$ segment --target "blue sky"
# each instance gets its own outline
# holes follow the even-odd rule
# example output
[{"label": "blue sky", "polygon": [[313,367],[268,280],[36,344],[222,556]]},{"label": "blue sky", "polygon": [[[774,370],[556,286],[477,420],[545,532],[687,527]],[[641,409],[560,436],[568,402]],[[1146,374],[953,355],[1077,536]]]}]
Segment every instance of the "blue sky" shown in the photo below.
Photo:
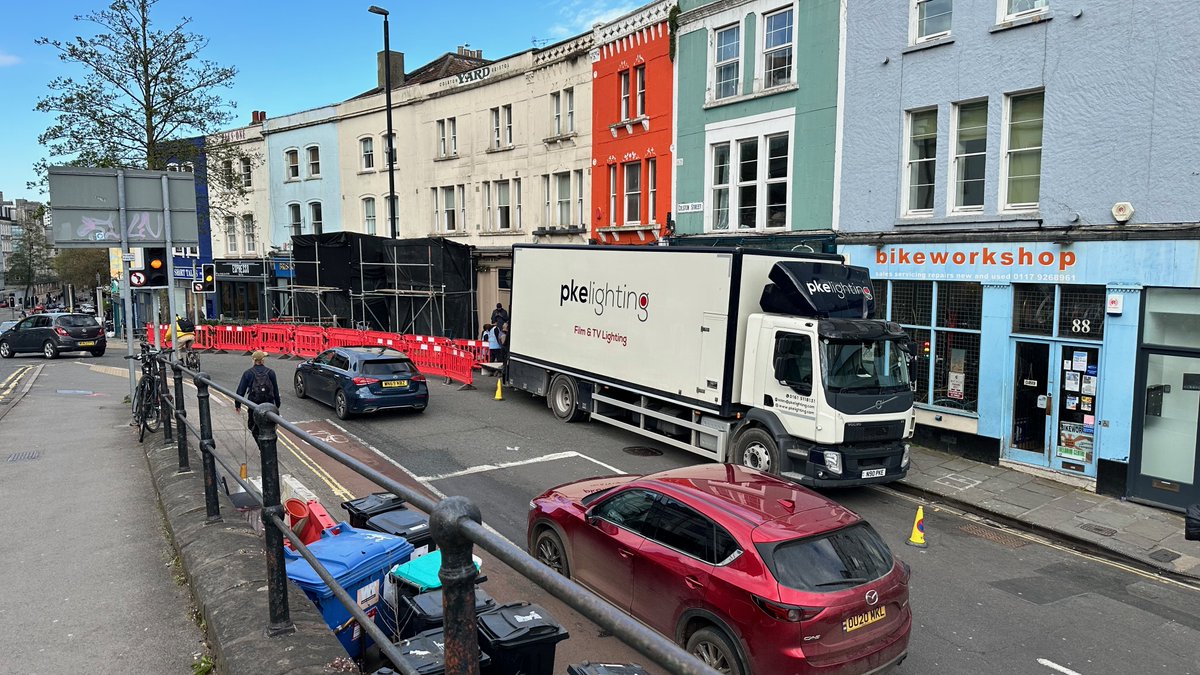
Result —
[{"label": "blue sky", "polygon": [[[266,110],[271,117],[344,100],[375,86],[375,53],[383,48],[381,18],[366,11],[372,3],[390,10],[391,48],[405,53],[406,68],[410,70],[464,43],[483,51],[484,58],[497,58],[532,48],[534,39],[555,41],[590,29],[595,22],[613,18],[646,3],[638,0],[510,0],[506,2],[442,2],[382,0],[271,0],[229,1],[161,0],[154,9],[155,24],[166,30],[183,17],[191,17],[190,31],[207,36],[210,42],[202,56],[219,64],[237,66],[239,73],[232,87],[220,93],[237,104],[235,126],[249,123],[252,110]],[[95,24],[74,21],[72,17],[108,6],[103,0],[35,0],[30,2],[4,1],[4,39],[0,44],[0,187],[5,199],[22,198],[44,200],[47,196],[26,188],[35,162],[46,155],[36,138],[52,121],[52,117],[33,111],[38,99],[47,93],[46,84],[57,75],[75,75],[52,48],[33,44],[39,36],[66,41],[77,35],[90,35]]]}]

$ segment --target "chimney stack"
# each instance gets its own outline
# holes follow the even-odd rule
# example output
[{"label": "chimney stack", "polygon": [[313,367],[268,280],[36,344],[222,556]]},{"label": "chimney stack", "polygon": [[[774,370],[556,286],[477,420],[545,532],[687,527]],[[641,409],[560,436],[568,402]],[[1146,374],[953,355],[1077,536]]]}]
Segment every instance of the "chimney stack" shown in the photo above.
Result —
[{"label": "chimney stack", "polygon": [[469,49],[469,44],[465,45],[461,45],[457,47],[457,54],[465,57],[478,59],[482,58],[482,50],[475,50]]},{"label": "chimney stack", "polygon": [[[395,88],[403,85],[405,81],[404,60],[404,54],[401,52],[391,51],[390,55],[392,87]],[[389,61],[389,53],[380,50],[377,55],[377,74],[378,88],[383,89],[386,85],[386,68]]]}]

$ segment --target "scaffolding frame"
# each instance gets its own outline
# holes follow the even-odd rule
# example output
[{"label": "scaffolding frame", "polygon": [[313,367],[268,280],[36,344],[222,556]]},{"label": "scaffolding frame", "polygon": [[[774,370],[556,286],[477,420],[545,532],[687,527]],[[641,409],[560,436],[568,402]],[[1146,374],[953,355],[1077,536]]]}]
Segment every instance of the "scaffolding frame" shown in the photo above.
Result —
[{"label": "scaffolding frame", "polygon": [[297,308],[296,297],[297,292],[304,294],[315,294],[317,311],[316,324],[321,325],[324,321],[322,310],[323,308],[336,327],[337,320],[337,314],[329,309],[325,303],[323,297],[325,293],[331,293],[344,290],[338,287],[326,287],[321,285],[320,276],[320,249],[319,245],[314,245],[315,252],[313,261],[303,261],[292,258],[293,270],[297,264],[315,264],[316,285],[311,286],[294,284],[294,270],[293,273],[293,282],[288,284],[287,288],[273,288],[269,290],[288,294],[290,315],[296,317],[295,313]]}]

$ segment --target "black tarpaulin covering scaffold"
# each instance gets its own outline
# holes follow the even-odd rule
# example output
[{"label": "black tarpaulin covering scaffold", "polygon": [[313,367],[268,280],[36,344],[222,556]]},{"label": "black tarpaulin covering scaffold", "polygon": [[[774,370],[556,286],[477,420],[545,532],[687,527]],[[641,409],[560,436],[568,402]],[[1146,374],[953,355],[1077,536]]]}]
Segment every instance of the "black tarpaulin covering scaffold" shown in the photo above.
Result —
[{"label": "black tarpaulin covering scaffold", "polygon": [[292,237],[294,276],[291,289],[293,312],[299,321],[335,326],[468,339],[474,335],[474,273],[471,247],[441,238],[397,239],[343,232]]}]

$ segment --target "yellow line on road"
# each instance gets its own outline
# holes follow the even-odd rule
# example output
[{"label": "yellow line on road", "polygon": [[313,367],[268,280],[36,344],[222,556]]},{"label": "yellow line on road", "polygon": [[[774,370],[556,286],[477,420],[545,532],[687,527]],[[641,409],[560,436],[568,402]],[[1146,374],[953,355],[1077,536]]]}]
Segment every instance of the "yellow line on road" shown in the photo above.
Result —
[{"label": "yellow line on road", "polygon": [[33,366],[21,366],[0,384],[0,388],[5,388],[0,394],[0,399],[4,398],[13,391],[20,382],[22,378]]},{"label": "yellow line on road", "polygon": [[355,496],[341,484],[302,449],[281,433],[278,438],[298,460],[331,489],[335,495],[345,501],[352,500]]}]

